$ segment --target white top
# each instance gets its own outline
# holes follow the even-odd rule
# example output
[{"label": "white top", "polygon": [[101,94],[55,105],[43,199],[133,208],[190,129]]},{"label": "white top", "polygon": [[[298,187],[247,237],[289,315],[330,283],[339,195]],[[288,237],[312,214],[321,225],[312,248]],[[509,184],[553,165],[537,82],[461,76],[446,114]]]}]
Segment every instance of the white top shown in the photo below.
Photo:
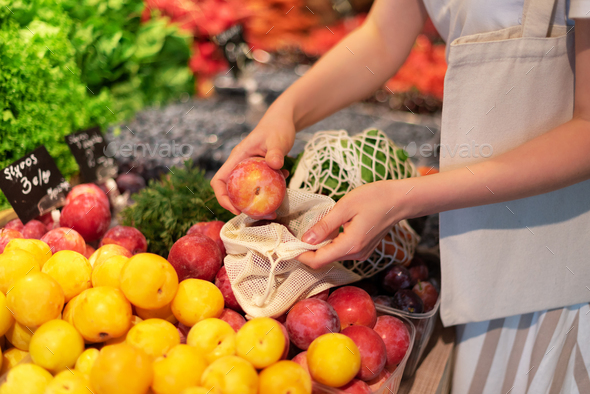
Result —
[{"label": "white top", "polygon": [[[524,0],[423,0],[429,15],[442,38],[449,44],[458,37],[500,30],[521,24]],[[569,16],[567,25],[574,25],[573,18],[590,18],[590,0],[557,0],[557,4],[553,24],[562,25],[566,24],[565,15]],[[447,44],[447,52],[449,47]]]}]

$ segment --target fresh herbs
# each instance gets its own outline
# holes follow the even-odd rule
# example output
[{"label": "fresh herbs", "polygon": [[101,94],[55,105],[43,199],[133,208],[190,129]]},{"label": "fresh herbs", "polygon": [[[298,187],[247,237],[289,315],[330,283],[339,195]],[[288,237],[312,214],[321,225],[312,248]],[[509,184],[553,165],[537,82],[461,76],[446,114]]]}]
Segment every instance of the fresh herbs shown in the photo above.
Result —
[{"label": "fresh herbs", "polygon": [[123,224],[136,227],[145,235],[148,242],[148,251],[166,257],[171,247],[180,237],[184,236],[190,227],[197,222],[216,220],[227,221],[235,215],[220,206],[208,181],[205,177],[203,171],[193,166],[188,160],[183,168],[172,167],[170,174],[164,175],[159,181],[151,181],[149,186],[133,196],[135,204],[125,209],[122,213]]}]

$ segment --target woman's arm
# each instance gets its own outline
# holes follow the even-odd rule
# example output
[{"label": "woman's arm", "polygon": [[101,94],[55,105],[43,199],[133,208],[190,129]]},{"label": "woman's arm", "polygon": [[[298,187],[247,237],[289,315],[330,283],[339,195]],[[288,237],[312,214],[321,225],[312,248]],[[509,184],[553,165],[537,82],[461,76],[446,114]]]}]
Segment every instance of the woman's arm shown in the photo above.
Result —
[{"label": "woman's arm", "polygon": [[[326,217],[304,235],[304,241],[311,237],[311,243],[321,242],[335,229],[344,224],[345,230],[330,244],[313,252],[307,252],[299,256],[299,260],[313,267],[318,267],[331,262],[343,259],[366,259],[372,252],[382,237],[399,220],[450,210],[518,199],[556,190],[590,178],[590,19],[577,19],[575,24],[576,34],[576,71],[574,116],[570,121],[506,153],[482,162],[462,168],[423,177],[392,181],[377,182],[359,187],[344,197]],[[375,195],[392,197],[379,200]]]},{"label": "woman's arm", "polygon": [[272,104],[255,129],[233,149],[228,159],[212,179],[211,184],[221,206],[236,214],[240,213],[231,203],[227,194],[227,177],[237,163],[249,157],[263,156],[270,167],[280,169],[283,165],[283,159],[293,145],[296,131],[313,124],[336,111],[370,95],[395,73],[405,60],[425,21],[426,13],[421,0],[377,0],[363,25],[344,39],[324,56],[301,78],[288,89]]}]

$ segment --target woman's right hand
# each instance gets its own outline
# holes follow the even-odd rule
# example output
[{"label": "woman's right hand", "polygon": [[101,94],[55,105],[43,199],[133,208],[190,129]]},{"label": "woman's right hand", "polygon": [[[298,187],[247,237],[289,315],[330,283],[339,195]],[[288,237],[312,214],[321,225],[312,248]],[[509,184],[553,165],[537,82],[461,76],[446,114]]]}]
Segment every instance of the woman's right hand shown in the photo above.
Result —
[{"label": "woman's right hand", "polygon": [[[233,149],[229,157],[211,180],[211,185],[214,191],[219,204],[226,209],[237,215],[241,213],[231,202],[228,196],[227,189],[227,180],[231,172],[236,165],[243,160],[252,157],[265,157],[267,163],[271,168],[279,170],[283,166],[284,158],[293,147],[296,130],[291,116],[286,116],[284,111],[279,111],[267,112],[256,128]],[[288,172],[283,169],[283,175],[288,177]]]}]

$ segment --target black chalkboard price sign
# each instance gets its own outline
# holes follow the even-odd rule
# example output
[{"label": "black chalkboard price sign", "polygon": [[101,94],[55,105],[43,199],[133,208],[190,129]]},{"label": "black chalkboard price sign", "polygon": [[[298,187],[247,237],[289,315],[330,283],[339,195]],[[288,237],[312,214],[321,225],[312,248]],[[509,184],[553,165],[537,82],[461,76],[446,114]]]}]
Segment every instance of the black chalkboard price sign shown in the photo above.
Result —
[{"label": "black chalkboard price sign", "polygon": [[233,75],[237,77],[239,74],[252,59],[251,49],[243,37],[243,27],[240,25],[235,25],[213,37],[212,40],[217,46],[223,50],[224,56],[228,62]]},{"label": "black chalkboard price sign", "polygon": [[118,169],[114,158],[105,156],[107,145],[104,137],[97,126],[86,130],[82,130],[65,136],[65,140],[80,168],[81,175],[84,182],[101,182],[109,178],[116,176]]},{"label": "black chalkboard price sign", "polygon": [[57,167],[53,159],[44,146],[40,146],[32,152],[3,169],[0,174],[0,188],[22,222],[26,223],[38,216],[63,205],[70,186]]}]

